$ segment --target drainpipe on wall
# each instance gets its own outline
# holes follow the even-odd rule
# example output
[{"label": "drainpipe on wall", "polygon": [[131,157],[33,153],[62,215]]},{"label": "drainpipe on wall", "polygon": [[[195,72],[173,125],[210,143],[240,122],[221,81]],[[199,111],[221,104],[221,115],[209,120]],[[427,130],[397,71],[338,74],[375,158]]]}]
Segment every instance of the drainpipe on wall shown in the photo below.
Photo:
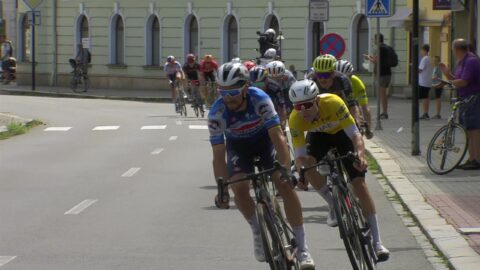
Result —
[{"label": "drainpipe on wall", "polygon": [[53,49],[52,56],[52,66],[50,82],[50,86],[56,86],[57,82],[57,0],[52,0],[52,51]]}]

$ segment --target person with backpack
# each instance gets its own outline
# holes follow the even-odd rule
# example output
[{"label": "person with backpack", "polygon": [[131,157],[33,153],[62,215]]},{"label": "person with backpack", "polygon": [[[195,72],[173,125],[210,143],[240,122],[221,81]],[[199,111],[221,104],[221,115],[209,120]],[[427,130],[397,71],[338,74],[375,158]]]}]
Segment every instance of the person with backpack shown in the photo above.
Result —
[{"label": "person with backpack", "polygon": [[85,78],[86,77],[88,73],[88,64],[91,63],[91,54],[87,48],[83,48],[83,46],[81,43],[77,45],[77,54],[75,58],[76,59],[69,59],[70,64],[74,70],[77,66],[82,70],[82,72]]},{"label": "person with backpack", "polygon": [[[398,65],[398,56],[395,51],[392,47],[384,43],[384,39],[383,34],[379,33],[378,39],[376,34],[375,37],[375,45],[379,40],[380,44],[380,67],[379,90],[379,95],[381,103],[382,108],[382,112],[380,115],[380,119],[388,119],[388,101],[387,90],[391,83],[391,78],[392,74],[390,69]],[[375,64],[377,63],[378,56],[364,55],[370,61]],[[376,71],[377,66],[376,64],[375,71]]]},{"label": "person with backpack", "polygon": [[13,47],[11,41],[7,40],[5,35],[0,35],[1,57],[0,59],[4,80],[3,84],[8,84],[10,81],[11,76],[10,71],[12,67],[11,66],[11,62],[10,60],[13,55]]}]

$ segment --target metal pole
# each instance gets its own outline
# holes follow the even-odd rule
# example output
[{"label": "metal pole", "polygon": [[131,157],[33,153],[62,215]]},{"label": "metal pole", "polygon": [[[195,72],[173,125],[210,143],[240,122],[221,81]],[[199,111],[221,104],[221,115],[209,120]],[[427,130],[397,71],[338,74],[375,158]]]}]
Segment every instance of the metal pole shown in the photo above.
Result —
[{"label": "metal pole", "polygon": [[419,143],[420,139],[419,120],[419,103],[418,80],[418,71],[419,43],[419,0],[413,0],[413,18],[412,41],[412,48],[411,52],[412,62],[411,74],[412,88],[412,149],[412,155],[416,156],[420,154],[420,150]]},{"label": "metal pole", "polygon": [[382,128],[380,116],[381,103],[380,96],[380,69],[381,65],[380,50],[380,18],[377,17],[376,20],[377,24],[376,43],[376,54],[377,58],[376,63],[376,68],[375,85],[377,96],[377,118],[375,130],[382,130]]},{"label": "metal pole", "polygon": [[35,11],[33,10],[31,10],[32,14],[32,32],[31,43],[32,65],[31,70],[32,68],[32,91],[35,91]]}]

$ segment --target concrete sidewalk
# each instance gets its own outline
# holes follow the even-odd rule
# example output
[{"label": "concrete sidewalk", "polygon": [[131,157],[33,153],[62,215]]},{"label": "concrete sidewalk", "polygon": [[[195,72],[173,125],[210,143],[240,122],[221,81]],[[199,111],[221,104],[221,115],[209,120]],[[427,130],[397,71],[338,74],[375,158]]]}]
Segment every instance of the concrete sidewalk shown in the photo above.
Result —
[{"label": "concrete sidewalk", "polygon": [[[426,149],[431,138],[436,131],[447,122],[450,106],[446,101],[442,103],[442,120],[425,120],[420,122],[420,140],[421,156],[411,156],[411,143],[412,139],[411,126],[411,100],[401,99],[390,99],[388,120],[382,120],[383,130],[375,131],[375,137],[370,141],[366,141],[367,147],[378,162],[382,171],[390,183],[399,195],[403,203],[413,214],[423,230],[434,244],[448,260],[450,265],[453,269],[472,270],[480,268],[480,170],[472,171],[456,170],[446,175],[440,176],[431,172],[426,163]],[[461,235],[460,228],[465,229],[478,228],[477,232]],[[372,106],[372,114],[376,115],[376,107]],[[434,108],[431,103],[430,115],[433,115]],[[369,104],[376,104],[376,100],[372,99]]]}]

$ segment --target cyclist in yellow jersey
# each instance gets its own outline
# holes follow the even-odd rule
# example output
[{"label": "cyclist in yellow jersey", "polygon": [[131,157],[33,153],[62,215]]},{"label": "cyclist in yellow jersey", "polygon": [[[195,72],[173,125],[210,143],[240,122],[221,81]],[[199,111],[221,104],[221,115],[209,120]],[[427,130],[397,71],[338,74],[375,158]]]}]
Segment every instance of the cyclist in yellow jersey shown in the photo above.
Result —
[{"label": "cyclist in yellow jersey", "polygon": [[[319,95],[319,90],[315,82],[311,80],[302,80],[294,83],[289,90],[289,96],[294,108],[289,118],[289,125],[298,170],[303,166],[311,166],[322,159],[331,148],[335,147],[342,156],[350,151],[358,153],[359,162],[344,162],[346,170],[351,180],[356,195],[359,199],[362,210],[370,225],[376,253],[379,262],[389,259],[389,251],[383,246],[380,236],[374,202],[369,193],[365,180],[365,174],[368,166],[365,157],[365,149],[364,142],[352,116],[343,100],[336,95],[327,93]],[[299,184],[300,188],[304,187],[310,183],[327,202],[330,210],[327,219],[327,226],[337,226],[334,212],[332,195],[326,184],[326,179],[315,170],[309,170],[305,175],[306,184]]]},{"label": "cyclist in yellow jersey", "polygon": [[370,110],[368,106],[368,97],[366,93],[366,88],[364,84],[360,78],[353,74],[354,69],[352,64],[346,60],[338,60],[335,64],[335,69],[340,72],[347,76],[350,80],[352,87],[352,98],[357,101],[360,107],[363,117],[367,124],[366,128],[365,135],[367,139],[371,139],[373,137],[373,133],[371,131],[371,115]]}]

